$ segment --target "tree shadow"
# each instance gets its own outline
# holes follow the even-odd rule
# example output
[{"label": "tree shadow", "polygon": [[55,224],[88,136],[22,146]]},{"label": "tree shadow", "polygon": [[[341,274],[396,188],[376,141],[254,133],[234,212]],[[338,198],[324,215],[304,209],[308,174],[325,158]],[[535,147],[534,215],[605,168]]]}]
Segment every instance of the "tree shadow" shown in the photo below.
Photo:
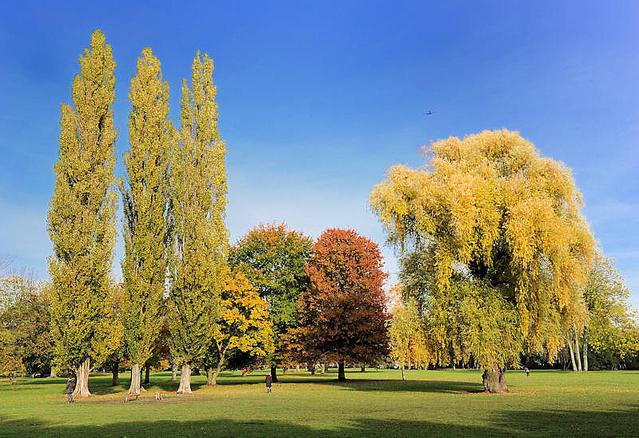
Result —
[{"label": "tree shadow", "polygon": [[259,419],[240,421],[226,419],[216,420],[181,421],[171,420],[124,422],[105,425],[59,425],[42,421],[24,420],[14,420],[5,418],[0,420],[0,431],[3,437],[9,438],[26,437],[124,437],[151,437],[164,436],[197,437],[207,436],[224,437],[252,436],[267,437],[299,437],[312,438],[319,437],[338,438],[345,437],[392,436],[480,436],[486,434],[482,428],[467,426],[453,426],[420,421],[408,421],[398,420],[386,421],[363,419],[357,419],[347,426],[330,428],[314,428],[309,426],[272,420]]},{"label": "tree shadow", "polygon": [[244,421],[220,419],[190,421],[168,420],[156,420],[129,422],[116,422],[105,425],[62,425],[40,420],[18,420],[0,416],[0,434],[4,437],[104,437],[119,436],[138,437],[173,436],[188,437],[213,436],[225,437],[248,436],[275,437],[363,437],[376,436],[380,437],[409,436],[467,437],[488,436],[494,437],[509,436],[538,437],[545,436],[580,437],[611,437],[636,436],[639,429],[639,410],[636,406],[626,410],[592,411],[551,411],[547,410],[507,411],[487,415],[485,423],[480,425],[457,424],[455,418],[445,422],[418,420],[355,418],[346,425],[330,427],[317,427],[261,418],[248,419]]},{"label": "tree shadow", "polygon": [[483,384],[468,382],[461,381],[439,380],[408,380],[404,383],[399,380],[347,379],[346,381],[340,382],[335,380],[321,381],[313,382],[316,383],[341,387],[357,391],[388,392],[411,392],[434,393],[479,393],[484,392]]}]

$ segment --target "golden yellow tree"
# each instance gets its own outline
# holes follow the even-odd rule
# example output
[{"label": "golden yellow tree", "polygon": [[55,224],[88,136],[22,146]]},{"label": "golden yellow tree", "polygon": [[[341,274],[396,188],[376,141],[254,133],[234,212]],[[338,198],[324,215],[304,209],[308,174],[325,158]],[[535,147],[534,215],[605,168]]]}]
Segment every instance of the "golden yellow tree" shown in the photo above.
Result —
[{"label": "golden yellow tree", "polygon": [[76,396],[89,396],[88,380],[91,358],[103,357],[105,345],[97,346],[100,323],[103,317],[105,299],[112,285],[111,272],[112,255],[115,238],[115,209],[116,195],[113,191],[116,131],[113,125],[113,110],[115,77],[114,73],[115,65],[110,47],[100,30],[92,34],[90,46],[80,58],[80,72],[74,79],[72,87],[73,105],[62,105],[59,159],[55,166],[56,182],[49,212],[48,225],[54,253],[50,260],[49,268],[52,279],[51,313],[52,317],[52,333],[55,339],[57,361],[62,367],[74,369],[77,376]]},{"label": "golden yellow tree", "polygon": [[201,59],[199,51],[193,62],[191,88],[184,82],[182,88],[180,141],[172,151],[170,177],[170,199],[172,211],[173,239],[174,244],[170,261],[171,285],[167,316],[171,334],[171,353],[176,363],[181,364],[181,377],[178,393],[191,393],[191,366],[203,360],[212,341],[217,317],[217,304],[227,278],[228,234],[224,221],[226,205],[227,185],[225,162],[225,146],[219,135],[217,105],[215,101],[216,89],[212,81],[213,61],[206,55]]},{"label": "golden yellow tree", "polygon": [[228,280],[221,297],[220,308],[220,317],[215,327],[214,340],[212,347],[212,360],[216,364],[208,368],[208,385],[215,385],[217,377],[225,366],[227,358],[234,352],[248,353],[251,357],[263,358],[274,351],[273,325],[270,321],[267,302],[261,298],[257,290],[242,272],[237,272]]},{"label": "golden yellow tree", "polygon": [[396,303],[392,310],[392,320],[389,329],[389,340],[391,351],[391,357],[400,364],[402,377],[402,381],[405,381],[405,366],[411,367],[411,365],[420,366],[427,366],[431,359],[431,356],[423,325],[421,316],[415,300],[410,298],[405,300],[401,299]]},{"label": "golden yellow tree", "polygon": [[[505,391],[504,368],[513,364],[519,350],[544,351],[552,361],[563,344],[564,320],[579,323],[577,316],[583,315],[583,300],[578,291],[586,281],[595,241],[581,212],[583,202],[569,169],[554,160],[542,157],[533,145],[514,131],[484,131],[461,139],[454,137],[433,143],[427,165],[421,170],[396,165],[388,171],[386,179],[375,187],[371,195],[371,206],[387,229],[390,239],[407,253],[416,253],[428,263],[420,265],[424,273],[431,276],[430,286],[421,292],[427,299],[428,320],[439,341],[438,362],[454,362],[464,356],[471,356],[485,369],[484,382],[486,391]],[[457,309],[477,319],[470,326],[454,316]],[[463,341],[455,348],[450,348],[453,333],[460,334]]]}]

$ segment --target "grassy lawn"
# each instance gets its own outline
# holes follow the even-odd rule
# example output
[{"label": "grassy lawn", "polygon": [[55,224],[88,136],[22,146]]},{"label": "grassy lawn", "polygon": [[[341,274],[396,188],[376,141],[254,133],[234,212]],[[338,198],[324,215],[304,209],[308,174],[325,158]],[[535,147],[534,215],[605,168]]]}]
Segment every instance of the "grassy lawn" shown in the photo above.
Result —
[{"label": "grassy lawn", "polygon": [[[529,377],[518,371],[509,372],[507,378],[511,393],[502,395],[489,395],[481,392],[480,373],[476,371],[410,371],[405,386],[398,380],[400,371],[350,370],[347,383],[336,384],[334,373],[321,376],[286,373],[270,395],[264,392],[261,373],[244,377],[227,373],[216,387],[206,387],[204,376],[194,376],[194,392],[192,396],[175,396],[169,373],[152,374],[151,388],[137,401],[123,403],[127,380],[123,378],[121,387],[110,387],[110,377],[92,377],[90,386],[95,396],[68,406],[63,395],[64,379],[23,379],[13,388],[7,381],[0,382],[0,437],[44,436],[77,437],[115,436],[121,437],[242,436],[312,437],[317,436],[538,436],[639,436],[639,372],[593,372],[582,374],[553,371],[533,371]],[[154,401],[155,391],[163,391],[167,394],[163,401]]]}]

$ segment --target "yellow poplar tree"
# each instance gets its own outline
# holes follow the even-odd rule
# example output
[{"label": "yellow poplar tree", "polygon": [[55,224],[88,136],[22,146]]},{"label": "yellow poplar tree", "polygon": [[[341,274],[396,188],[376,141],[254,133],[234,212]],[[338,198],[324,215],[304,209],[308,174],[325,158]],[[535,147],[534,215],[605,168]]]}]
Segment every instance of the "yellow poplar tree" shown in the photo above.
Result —
[{"label": "yellow poplar tree", "polygon": [[52,333],[55,339],[57,360],[63,366],[73,368],[77,377],[76,396],[90,396],[88,385],[90,361],[100,349],[99,357],[103,356],[104,344],[97,349],[97,331],[104,312],[104,301],[112,284],[111,279],[112,254],[115,236],[115,223],[114,219],[116,194],[112,186],[114,182],[113,171],[115,160],[114,152],[116,133],[113,123],[113,110],[115,78],[114,74],[115,64],[110,47],[100,30],[92,34],[90,46],[80,58],[80,72],[74,79],[72,87],[73,105],[62,105],[59,159],[55,166],[56,184],[50,206],[48,224],[54,254],[50,259],[49,267],[53,285],[51,311],[52,317]]},{"label": "yellow poplar tree", "polygon": [[171,352],[176,363],[181,365],[181,376],[178,393],[190,393],[191,367],[203,360],[212,341],[217,317],[217,304],[227,276],[228,235],[224,221],[226,205],[227,185],[225,165],[225,146],[218,133],[218,112],[215,100],[216,90],[212,80],[213,60],[206,55],[201,59],[199,51],[193,62],[191,89],[184,80],[182,88],[181,113],[181,127],[179,131],[179,143],[174,146],[171,162],[170,183],[174,244],[170,263],[171,279],[170,299],[168,305],[168,319],[171,335]]},{"label": "yellow poplar tree", "polygon": [[132,367],[132,377],[128,393],[139,394],[141,389],[140,370],[150,357],[162,325],[162,311],[167,272],[168,224],[168,186],[167,182],[171,147],[175,138],[173,125],[169,117],[169,85],[162,78],[160,61],[154,57],[151,48],[146,48],[138,60],[136,77],[132,78],[129,95],[132,105],[129,120],[129,136],[130,150],[124,156],[128,177],[128,187],[122,189],[124,206],[125,224],[124,230],[125,256],[122,265],[125,289],[125,296],[123,312],[126,351]]},{"label": "yellow poplar tree", "polygon": [[484,387],[489,392],[505,391],[504,368],[512,365],[522,349],[545,352],[552,361],[562,346],[566,321],[583,325],[584,305],[580,291],[587,280],[595,241],[581,212],[583,202],[569,169],[554,160],[542,157],[533,145],[514,131],[485,131],[461,139],[453,137],[433,143],[429,161],[423,170],[394,165],[388,172],[385,181],[375,187],[371,195],[371,205],[388,231],[390,239],[405,251],[411,252],[428,261],[423,272],[431,277],[432,286],[418,291],[428,310],[427,321],[438,342],[438,361],[451,363],[471,357],[484,368]]},{"label": "yellow poplar tree", "polygon": [[233,351],[248,353],[251,357],[263,358],[274,351],[273,328],[269,315],[267,302],[261,298],[257,290],[242,272],[238,272],[228,280],[221,297],[220,308],[220,317],[215,327],[213,349],[215,368],[208,368],[208,385],[215,385],[217,377],[225,366],[227,359]]}]

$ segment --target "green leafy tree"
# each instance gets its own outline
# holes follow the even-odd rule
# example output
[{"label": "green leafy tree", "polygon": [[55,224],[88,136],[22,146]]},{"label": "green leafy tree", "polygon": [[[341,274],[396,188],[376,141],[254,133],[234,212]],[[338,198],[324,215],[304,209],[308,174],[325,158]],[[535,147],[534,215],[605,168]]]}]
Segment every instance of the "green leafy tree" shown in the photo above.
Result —
[{"label": "green leafy tree", "polygon": [[160,61],[153,55],[152,50],[146,48],[138,60],[136,77],[132,78],[129,95],[132,105],[129,120],[129,137],[130,151],[125,154],[125,161],[128,177],[128,188],[122,188],[126,223],[124,229],[125,257],[122,264],[125,294],[123,312],[126,351],[132,367],[132,377],[129,389],[129,394],[140,394],[140,369],[150,358],[162,324],[162,311],[167,272],[169,234],[167,181],[171,146],[175,138],[173,125],[169,118],[169,85],[162,78]]},{"label": "green leafy tree", "polygon": [[[636,313],[629,303],[630,292],[624,284],[623,279],[615,268],[612,260],[597,252],[584,292],[584,297],[588,314],[587,323],[582,331],[573,331],[567,341],[571,355],[574,370],[581,371],[589,371],[589,353],[598,357],[600,363],[612,368],[617,367],[626,359],[639,352],[639,327]],[[582,361],[578,360],[580,344],[582,355]]]},{"label": "green leafy tree", "polygon": [[190,393],[191,367],[203,360],[213,338],[217,316],[217,303],[227,277],[228,235],[224,222],[224,216],[226,207],[227,183],[225,165],[225,146],[218,133],[218,112],[215,100],[216,90],[212,80],[213,62],[206,54],[202,59],[198,53],[193,62],[191,90],[185,81],[182,88],[181,115],[181,127],[179,133],[179,143],[174,148],[171,161],[170,186],[173,228],[173,250],[170,262],[171,281],[170,298],[168,305],[168,319],[171,336],[171,349],[174,360],[181,365],[181,378],[178,393]]},{"label": "green leafy tree", "polygon": [[15,371],[19,373],[25,372],[30,375],[44,375],[50,372],[53,358],[54,346],[50,331],[49,297],[50,291],[47,284],[40,284],[26,277],[15,275],[11,275],[0,279],[0,290],[3,297],[13,297],[8,301],[4,301],[0,311],[0,371],[6,374]]},{"label": "green leafy tree", "polygon": [[286,348],[286,332],[297,325],[296,305],[302,290],[307,287],[308,279],[305,269],[306,264],[310,258],[312,243],[310,238],[301,233],[287,229],[286,224],[274,224],[270,225],[261,225],[249,231],[231,250],[229,260],[231,266],[243,272],[257,289],[261,297],[267,300],[271,322],[273,326],[275,351],[270,357],[272,378],[277,381],[276,368],[283,358],[283,352]]},{"label": "green leafy tree", "polygon": [[212,363],[208,370],[208,385],[215,385],[220,372],[226,367],[228,358],[236,352],[247,354],[252,359],[265,357],[274,350],[272,324],[269,318],[267,303],[260,297],[256,289],[241,272],[236,272],[228,281],[222,294],[220,305],[220,316],[215,328],[214,341],[212,345]]},{"label": "green leafy tree", "polygon": [[116,231],[115,226],[116,193],[113,189],[116,133],[113,123],[113,110],[115,77],[114,73],[115,65],[110,47],[100,30],[92,34],[90,46],[80,58],[80,72],[73,81],[72,90],[73,105],[62,105],[59,159],[55,166],[56,184],[50,207],[48,224],[54,252],[49,265],[52,280],[51,313],[52,332],[56,345],[56,357],[61,366],[74,368],[77,378],[75,396],[89,397],[88,380],[91,360],[104,349],[96,343],[104,311],[103,304],[112,284],[111,273],[112,255]]},{"label": "green leafy tree", "polygon": [[484,387],[489,392],[506,391],[504,369],[515,364],[519,351],[543,351],[552,361],[563,344],[563,335],[568,325],[583,326],[585,311],[579,291],[586,282],[594,246],[594,239],[581,213],[582,199],[569,170],[561,164],[540,155],[533,145],[512,131],[484,131],[461,139],[454,137],[434,143],[429,151],[431,159],[422,170],[395,165],[371,194],[371,206],[387,229],[390,240],[406,253],[417,253],[420,261],[415,265],[428,278],[420,281],[410,274],[406,287],[421,283],[425,288],[411,292],[421,298],[429,335],[434,337],[438,363],[450,363],[472,357],[484,370]]}]

